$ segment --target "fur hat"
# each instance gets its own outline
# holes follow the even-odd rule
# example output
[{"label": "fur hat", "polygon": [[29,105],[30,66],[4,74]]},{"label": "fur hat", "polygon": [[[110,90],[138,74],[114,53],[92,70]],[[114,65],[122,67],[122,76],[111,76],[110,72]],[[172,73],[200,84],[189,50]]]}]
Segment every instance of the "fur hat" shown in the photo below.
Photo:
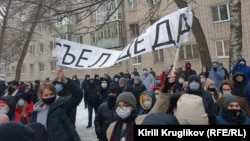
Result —
[{"label": "fur hat", "polygon": [[117,104],[119,102],[125,102],[129,104],[135,108],[136,108],[137,103],[136,100],[136,99],[133,93],[129,92],[122,92],[122,94],[121,92],[117,98],[116,103]]},{"label": "fur hat", "polygon": [[15,121],[9,121],[9,122],[1,124],[0,127],[0,136],[1,140],[6,141],[35,141],[34,136],[34,131],[30,128],[27,126]]},{"label": "fur hat", "polygon": [[212,79],[208,78],[207,78],[205,83],[205,87],[208,88],[211,84],[215,84],[215,83]]},{"label": "fur hat", "polygon": [[202,98],[199,96],[191,94],[182,94],[178,101],[177,102],[177,107],[176,116],[180,124],[183,125],[187,124],[190,125],[208,125],[209,122],[207,114],[206,114]]},{"label": "fur hat", "polygon": [[0,114],[0,124],[1,124],[5,123],[9,121],[9,117],[5,114]]}]

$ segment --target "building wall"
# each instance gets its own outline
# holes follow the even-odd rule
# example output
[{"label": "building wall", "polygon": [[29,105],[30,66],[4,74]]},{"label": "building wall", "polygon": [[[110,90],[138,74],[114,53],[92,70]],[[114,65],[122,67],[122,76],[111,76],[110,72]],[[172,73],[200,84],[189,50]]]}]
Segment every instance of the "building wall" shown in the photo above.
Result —
[{"label": "building wall", "polygon": [[[205,1],[196,1],[190,4],[193,10],[195,15],[199,20],[201,24],[206,37],[209,50],[212,60],[216,60],[222,62],[227,69],[228,67],[228,57],[223,58],[219,58],[216,56],[215,41],[218,40],[225,39],[230,40],[230,23],[229,21],[214,23],[212,21],[212,17],[211,6],[219,4],[223,4],[228,2],[228,0],[207,0]],[[127,71],[132,72],[135,67],[141,73],[143,68],[153,68],[158,73],[162,72],[165,68],[170,66],[174,61],[176,50],[176,48],[169,48],[164,50],[164,62],[159,63],[155,63],[153,53],[147,53],[142,55],[142,62],[139,64],[133,64],[132,59],[127,60],[123,61],[120,65],[108,68],[98,69],[86,69],[82,70],[76,69],[69,69],[65,70],[66,76],[71,77],[75,74],[82,80],[86,74],[90,74],[92,77],[96,74],[102,75],[107,72],[112,76],[117,73]],[[51,52],[47,50],[48,52],[41,54],[37,53],[34,57],[28,53],[25,59],[24,64],[26,64],[26,69],[27,73],[21,75],[21,80],[25,81],[39,79],[42,81],[48,76],[52,81],[55,75],[55,71],[50,71],[50,61],[56,59],[51,56]],[[129,25],[132,24],[139,23],[140,27],[140,33],[142,33],[146,28],[150,26],[150,22],[145,24],[144,25],[145,17],[150,12],[150,8],[146,1],[142,0],[137,0],[137,8],[134,10],[129,10],[127,1],[123,1],[124,23],[125,27],[124,31],[126,35],[124,39],[126,45],[127,44],[132,41],[134,37],[130,37],[130,31]],[[250,52],[249,47],[250,43],[249,39],[250,21],[249,13],[250,2],[249,0],[241,0],[242,11],[243,47],[243,55],[246,59],[248,64],[250,64],[250,58],[249,56]],[[179,9],[174,2],[162,1],[160,6],[160,10],[155,14],[155,19],[159,19],[164,16]],[[201,70],[201,63],[200,58],[201,57],[190,60],[177,60],[177,67],[183,65],[185,61],[189,61],[192,63],[192,67],[199,73]],[[44,72],[38,72],[38,64],[40,60],[46,63],[45,70]],[[54,40],[51,36],[47,36],[47,34],[43,36],[43,41],[46,45],[46,47],[50,47],[48,41]],[[73,23],[75,27],[73,28],[76,29],[83,24],[94,24],[96,21],[86,20],[76,25]],[[91,44],[91,38],[88,34],[88,36],[84,36],[83,40],[84,44]],[[28,67],[31,62],[36,65],[34,73],[30,73]],[[191,32],[190,40],[187,44],[196,42]],[[11,80],[14,79],[14,75],[10,74],[7,80]],[[71,38],[76,41],[76,36]]]}]

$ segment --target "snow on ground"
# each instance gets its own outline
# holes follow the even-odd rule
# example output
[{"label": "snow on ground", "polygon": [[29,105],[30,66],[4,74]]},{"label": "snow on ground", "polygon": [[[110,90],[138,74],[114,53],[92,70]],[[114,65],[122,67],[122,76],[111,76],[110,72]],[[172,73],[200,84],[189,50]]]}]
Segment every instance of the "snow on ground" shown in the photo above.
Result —
[{"label": "snow on ground", "polygon": [[94,123],[94,119],[95,115],[94,114],[94,110],[93,113],[93,118],[92,127],[88,128],[86,128],[86,127],[88,123],[88,113],[87,109],[84,108],[84,103],[83,101],[78,105],[77,109],[76,122],[76,130],[77,130],[79,135],[81,139],[81,141],[98,141],[98,140],[95,133]]}]

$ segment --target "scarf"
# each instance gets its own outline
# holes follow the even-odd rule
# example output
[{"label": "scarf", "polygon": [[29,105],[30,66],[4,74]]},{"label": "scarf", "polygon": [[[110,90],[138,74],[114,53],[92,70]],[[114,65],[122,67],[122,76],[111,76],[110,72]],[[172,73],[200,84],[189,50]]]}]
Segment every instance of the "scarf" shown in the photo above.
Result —
[{"label": "scarf", "polygon": [[[120,117],[114,127],[111,137],[110,141],[120,141],[122,137],[125,137],[126,138],[125,141],[134,141],[134,131],[135,119],[137,116],[138,115],[136,110],[133,110],[130,116],[129,116],[125,119],[121,119]],[[125,122],[127,125],[125,130],[122,130],[122,124]]]}]

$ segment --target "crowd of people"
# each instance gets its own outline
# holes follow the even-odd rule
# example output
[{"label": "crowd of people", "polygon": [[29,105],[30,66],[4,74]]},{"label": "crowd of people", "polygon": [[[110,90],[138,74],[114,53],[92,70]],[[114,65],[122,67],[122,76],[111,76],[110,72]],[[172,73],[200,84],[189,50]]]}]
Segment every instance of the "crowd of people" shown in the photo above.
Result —
[{"label": "crowd of people", "polygon": [[[141,73],[135,67],[132,73],[128,71],[118,73],[112,76],[107,73],[91,75],[85,74],[81,83],[79,79],[75,73],[70,79],[65,76],[62,70],[58,70],[56,74],[56,79],[41,85],[39,80],[34,81],[34,87],[32,82],[20,82],[13,80],[6,85],[0,82],[1,95],[0,100],[0,138],[7,138],[6,134],[7,130],[2,132],[4,126],[22,126],[27,132],[27,138],[34,134],[31,140],[36,141],[43,139],[51,141],[80,141],[80,138],[75,128],[76,113],[76,109],[79,103],[83,100],[88,112],[87,128],[94,127],[98,140],[101,141],[134,140],[134,125],[250,125],[250,68],[246,63],[245,58],[240,58],[232,70],[232,74],[220,63],[216,61],[212,62],[212,69],[202,65],[201,70],[193,70],[191,62],[186,62],[183,68],[166,68],[160,73],[155,72],[153,68],[148,69],[144,68]],[[43,134],[43,138],[36,137]]]}]

